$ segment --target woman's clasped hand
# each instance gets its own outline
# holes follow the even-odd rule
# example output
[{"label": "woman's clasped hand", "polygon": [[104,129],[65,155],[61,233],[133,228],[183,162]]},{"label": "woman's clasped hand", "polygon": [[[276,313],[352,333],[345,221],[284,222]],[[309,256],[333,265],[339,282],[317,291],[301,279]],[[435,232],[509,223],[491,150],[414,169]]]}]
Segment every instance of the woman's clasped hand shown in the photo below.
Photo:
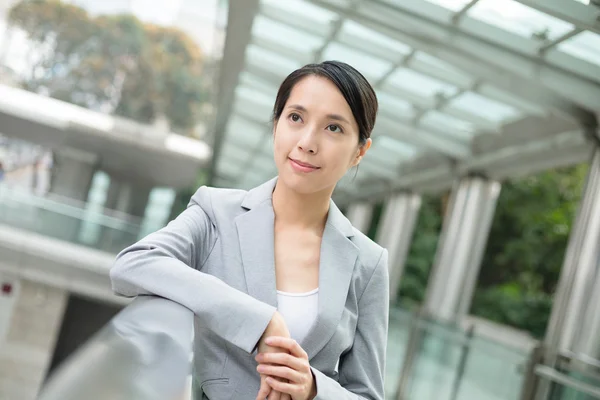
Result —
[{"label": "woman's clasped hand", "polygon": [[265,342],[269,347],[281,349],[277,352],[261,352],[255,357],[258,363],[257,370],[263,378],[263,383],[256,400],[289,400],[312,400],[316,395],[316,384],[310,366],[307,354],[295,340],[287,337],[273,336],[265,338]]}]

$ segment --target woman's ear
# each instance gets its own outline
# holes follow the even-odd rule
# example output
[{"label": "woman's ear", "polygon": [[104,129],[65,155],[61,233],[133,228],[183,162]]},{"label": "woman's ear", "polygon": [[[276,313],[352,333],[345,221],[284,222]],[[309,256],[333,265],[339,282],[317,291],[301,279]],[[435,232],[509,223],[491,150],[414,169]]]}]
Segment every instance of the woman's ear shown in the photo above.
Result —
[{"label": "woman's ear", "polygon": [[372,139],[368,138],[364,144],[360,146],[352,163],[352,167],[357,166],[370,148],[372,144]]}]

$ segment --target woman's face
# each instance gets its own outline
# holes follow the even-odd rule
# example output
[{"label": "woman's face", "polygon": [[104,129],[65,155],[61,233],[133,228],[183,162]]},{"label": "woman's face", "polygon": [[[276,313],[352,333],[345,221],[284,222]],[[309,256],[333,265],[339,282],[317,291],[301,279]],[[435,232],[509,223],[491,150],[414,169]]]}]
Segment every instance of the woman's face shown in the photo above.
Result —
[{"label": "woman's face", "polygon": [[298,82],[294,87],[279,119],[274,124],[274,156],[280,179],[284,184],[300,193],[307,194],[333,190],[338,182],[350,168],[357,165],[370,146],[371,139],[363,146],[359,146],[359,129],[349,106],[341,93],[333,83],[326,78],[315,76],[307,76]]}]

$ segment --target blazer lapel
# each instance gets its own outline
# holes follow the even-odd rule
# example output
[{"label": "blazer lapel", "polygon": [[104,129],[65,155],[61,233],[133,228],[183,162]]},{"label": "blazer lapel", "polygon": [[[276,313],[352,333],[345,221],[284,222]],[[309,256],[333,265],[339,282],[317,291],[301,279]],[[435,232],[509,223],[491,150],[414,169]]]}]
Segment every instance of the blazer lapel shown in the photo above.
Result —
[{"label": "blazer lapel", "polygon": [[353,229],[351,224],[332,201],[321,244],[319,275],[319,285],[318,316],[313,327],[301,345],[311,359],[327,344],[335,332],[344,310],[350,284],[358,255],[358,249],[349,238],[353,236]]},{"label": "blazer lapel", "polygon": [[247,285],[248,293],[253,297],[277,308],[277,300],[274,255],[274,214],[272,206],[272,193],[276,180],[272,180],[250,191],[241,206],[249,210],[235,218],[243,266]]}]

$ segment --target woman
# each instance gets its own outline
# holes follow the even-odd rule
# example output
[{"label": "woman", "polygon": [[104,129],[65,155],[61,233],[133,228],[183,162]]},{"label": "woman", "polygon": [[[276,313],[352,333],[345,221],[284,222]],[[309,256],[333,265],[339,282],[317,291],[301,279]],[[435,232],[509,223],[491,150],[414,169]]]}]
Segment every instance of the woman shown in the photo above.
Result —
[{"label": "woman", "polygon": [[388,285],[387,252],[354,228],[330,199],[335,186],[350,168],[357,166],[371,145],[371,135],[377,112],[377,99],[372,87],[358,71],[342,62],[325,62],[306,66],[289,75],[282,84],[276,98],[273,115],[274,156],[279,177],[249,191],[201,187],[192,198],[188,208],[166,227],[124,250],[117,258],[111,276],[114,292],[125,296],[158,295],[182,304],[195,312],[195,379],[200,385],[205,400],[235,399],[304,400],[384,399],[384,363],[388,318]]}]

